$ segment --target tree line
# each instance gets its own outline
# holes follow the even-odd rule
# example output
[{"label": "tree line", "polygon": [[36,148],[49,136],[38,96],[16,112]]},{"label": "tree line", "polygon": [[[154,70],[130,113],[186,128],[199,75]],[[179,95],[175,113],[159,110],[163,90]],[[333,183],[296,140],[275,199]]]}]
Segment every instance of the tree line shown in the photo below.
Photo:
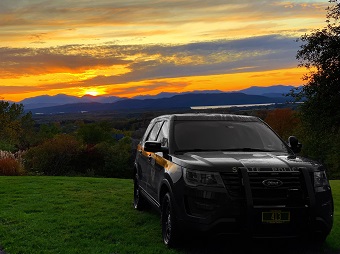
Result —
[{"label": "tree line", "polygon": [[129,126],[130,129],[120,129],[114,128],[117,124],[107,121],[91,122],[87,122],[79,120],[64,122],[54,122],[43,124],[37,124],[34,120],[31,113],[25,113],[23,104],[14,104],[4,101],[0,101],[0,175],[71,175],[130,178],[132,170],[136,144],[140,138],[144,131],[145,120],[137,121],[130,119],[123,121],[119,121],[118,126],[124,127]]}]

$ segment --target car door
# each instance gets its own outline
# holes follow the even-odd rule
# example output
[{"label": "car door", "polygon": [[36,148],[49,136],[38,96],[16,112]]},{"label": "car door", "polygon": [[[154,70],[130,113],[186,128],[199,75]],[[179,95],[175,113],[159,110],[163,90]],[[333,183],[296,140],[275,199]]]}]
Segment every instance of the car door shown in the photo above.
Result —
[{"label": "car door", "polygon": [[147,159],[148,157],[146,153],[147,153],[143,148],[145,142],[149,136],[152,129],[154,125],[155,124],[151,122],[148,127],[143,136],[137,148],[137,153],[136,158],[138,173],[139,185],[142,189],[146,191],[146,186],[147,180],[146,173],[148,165],[149,164]]},{"label": "car door", "polygon": [[[163,152],[158,152],[151,155],[155,158],[151,161],[155,163],[153,164],[151,169],[150,184],[150,192],[154,199],[158,202],[160,185],[161,182],[164,177],[165,168],[168,163],[167,162],[167,154]],[[169,123],[168,121],[164,121],[158,134],[156,141],[161,142],[162,146],[168,148],[169,128]]]},{"label": "car door", "polygon": [[[155,164],[155,157],[156,159],[155,153],[151,152],[147,152],[143,150],[141,154],[141,159],[143,166],[142,165],[142,170],[143,180],[145,185],[145,189],[152,197],[153,195],[151,185],[152,177],[154,176]],[[155,123],[147,137],[144,141],[143,146],[146,141],[156,141],[159,132],[163,123],[163,121],[157,121],[159,122],[155,122]]]}]

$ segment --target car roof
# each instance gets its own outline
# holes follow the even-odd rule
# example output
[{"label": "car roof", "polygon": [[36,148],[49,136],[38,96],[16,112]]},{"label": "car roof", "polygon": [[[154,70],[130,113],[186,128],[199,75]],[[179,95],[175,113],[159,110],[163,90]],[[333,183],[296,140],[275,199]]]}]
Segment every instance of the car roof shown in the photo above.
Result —
[{"label": "car roof", "polygon": [[247,122],[251,122],[255,121],[258,122],[260,121],[258,117],[241,115],[227,114],[218,114],[198,113],[187,113],[183,114],[179,114],[163,115],[156,118],[154,120],[167,119],[179,120],[190,121],[198,120],[209,121],[236,121]]}]

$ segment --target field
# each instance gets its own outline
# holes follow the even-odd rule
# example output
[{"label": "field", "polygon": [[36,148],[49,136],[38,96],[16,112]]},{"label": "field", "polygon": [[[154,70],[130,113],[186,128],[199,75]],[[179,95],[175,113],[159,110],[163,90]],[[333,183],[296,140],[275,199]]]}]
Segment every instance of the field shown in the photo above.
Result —
[{"label": "field", "polygon": [[340,181],[331,181],[335,203],[335,222],[332,232],[323,246],[312,246],[305,243],[291,241],[288,245],[286,242],[257,241],[243,242],[239,239],[208,237],[210,236],[188,236],[188,241],[177,249],[172,250],[165,247],[161,241],[160,218],[159,214],[151,209],[141,212],[135,211],[132,206],[132,180],[104,178],[56,177],[0,177],[0,249],[9,254],[25,253],[108,253],[223,253],[227,251],[231,253],[243,253],[247,247],[251,245],[251,252],[272,253],[340,253],[340,200]]}]

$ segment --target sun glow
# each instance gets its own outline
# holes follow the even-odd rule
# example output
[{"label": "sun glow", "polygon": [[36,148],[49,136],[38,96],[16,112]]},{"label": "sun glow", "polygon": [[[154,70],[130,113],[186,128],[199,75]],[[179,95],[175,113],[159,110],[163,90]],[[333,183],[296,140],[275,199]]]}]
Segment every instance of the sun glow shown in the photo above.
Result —
[{"label": "sun glow", "polygon": [[83,90],[82,94],[85,95],[97,96],[106,94],[106,93],[103,89],[97,88],[87,88]]},{"label": "sun glow", "polygon": [[98,91],[90,90],[85,92],[87,93],[85,94],[93,96],[98,96],[99,94],[99,92]]}]

